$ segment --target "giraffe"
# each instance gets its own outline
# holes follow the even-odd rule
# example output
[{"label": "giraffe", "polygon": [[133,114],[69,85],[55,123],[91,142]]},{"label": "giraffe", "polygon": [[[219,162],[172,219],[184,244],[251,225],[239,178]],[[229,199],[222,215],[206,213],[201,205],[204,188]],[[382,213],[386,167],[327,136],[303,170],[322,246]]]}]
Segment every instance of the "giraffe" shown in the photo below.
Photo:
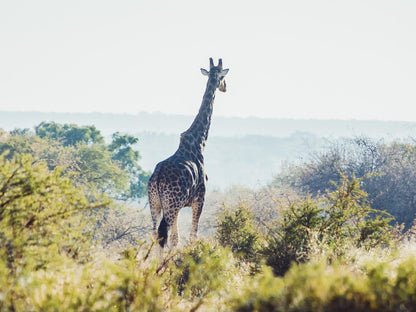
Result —
[{"label": "giraffe", "polygon": [[[153,224],[153,235],[163,249],[167,243],[168,234],[171,230],[171,246],[175,247],[178,242],[177,219],[180,208],[187,207],[192,207],[192,226],[190,236],[191,241],[195,240],[197,236],[198,224],[204,202],[207,182],[208,178],[205,171],[203,153],[208,135],[216,89],[226,93],[226,84],[224,78],[229,70],[222,67],[222,59],[219,59],[218,66],[214,66],[213,59],[210,57],[210,71],[201,68],[201,73],[209,78],[199,111],[190,127],[181,134],[179,146],[177,150],[173,155],[157,164],[148,183],[148,196]],[[157,226],[160,220],[159,228]]]}]

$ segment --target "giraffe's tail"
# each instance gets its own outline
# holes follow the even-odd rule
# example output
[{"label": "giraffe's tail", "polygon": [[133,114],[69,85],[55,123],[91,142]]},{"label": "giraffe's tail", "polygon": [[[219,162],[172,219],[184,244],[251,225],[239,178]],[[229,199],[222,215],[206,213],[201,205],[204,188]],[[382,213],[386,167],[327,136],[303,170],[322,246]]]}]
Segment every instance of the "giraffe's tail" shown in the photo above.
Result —
[{"label": "giraffe's tail", "polygon": [[166,221],[165,217],[163,217],[160,223],[158,230],[158,239],[159,243],[162,248],[166,245],[168,238],[168,224]]}]

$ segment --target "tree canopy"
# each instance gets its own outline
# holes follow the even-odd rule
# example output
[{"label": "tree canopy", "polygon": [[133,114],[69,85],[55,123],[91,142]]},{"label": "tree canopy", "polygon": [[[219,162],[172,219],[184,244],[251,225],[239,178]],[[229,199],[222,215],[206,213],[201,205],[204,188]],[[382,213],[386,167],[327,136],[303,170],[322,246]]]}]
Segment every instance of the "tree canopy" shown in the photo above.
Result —
[{"label": "tree canopy", "polygon": [[103,135],[93,126],[80,126],[73,124],[61,124],[53,122],[43,122],[36,126],[33,132],[28,129],[16,129],[8,133],[4,133],[0,139],[0,154],[6,153],[5,158],[11,160],[15,155],[28,154],[37,159],[45,161],[49,169],[53,170],[57,167],[63,167],[66,174],[78,185],[82,184],[105,193],[113,198],[126,200],[143,197],[146,193],[148,180],[150,173],[143,170],[139,163],[140,153],[132,147],[138,143],[138,138],[127,134],[113,133],[111,143],[106,144]]}]

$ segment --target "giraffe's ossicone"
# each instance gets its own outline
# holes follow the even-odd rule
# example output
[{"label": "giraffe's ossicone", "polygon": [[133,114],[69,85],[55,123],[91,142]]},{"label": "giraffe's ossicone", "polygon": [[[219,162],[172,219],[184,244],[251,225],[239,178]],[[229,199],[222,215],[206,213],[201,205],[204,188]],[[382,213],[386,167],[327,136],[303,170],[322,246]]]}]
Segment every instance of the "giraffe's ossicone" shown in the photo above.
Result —
[{"label": "giraffe's ossicone", "polygon": [[184,207],[192,207],[192,227],[189,239],[193,240],[197,237],[198,224],[204,202],[206,189],[207,177],[205,170],[203,153],[210,125],[216,89],[225,92],[227,87],[224,79],[229,69],[223,69],[221,58],[215,67],[211,57],[209,71],[201,68],[201,73],[209,77],[200,109],[189,129],[181,134],[179,147],[173,155],[157,164],[148,184],[148,196],[153,224],[153,234],[162,248],[166,245],[169,231],[171,232],[171,244],[174,248],[178,242],[177,218],[180,209]]}]

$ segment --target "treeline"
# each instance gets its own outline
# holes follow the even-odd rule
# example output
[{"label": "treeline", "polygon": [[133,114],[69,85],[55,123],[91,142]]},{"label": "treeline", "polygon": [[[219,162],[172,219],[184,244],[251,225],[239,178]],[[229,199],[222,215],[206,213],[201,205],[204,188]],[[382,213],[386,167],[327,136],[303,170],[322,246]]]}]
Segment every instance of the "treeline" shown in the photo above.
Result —
[{"label": "treeline", "polygon": [[38,161],[45,161],[50,171],[58,167],[62,167],[65,174],[73,180],[76,185],[86,186],[104,193],[113,198],[125,200],[143,197],[147,194],[147,182],[151,174],[143,169],[138,162],[140,158],[139,152],[132,147],[138,142],[138,138],[127,134],[113,133],[109,144],[105,143],[104,137],[95,126],[80,126],[73,124],[61,124],[53,122],[42,122],[33,129],[16,129],[9,132],[2,131],[0,139],[0,154],[4,154],[5,160],[11,160],[17,155],[28,154]]}]

